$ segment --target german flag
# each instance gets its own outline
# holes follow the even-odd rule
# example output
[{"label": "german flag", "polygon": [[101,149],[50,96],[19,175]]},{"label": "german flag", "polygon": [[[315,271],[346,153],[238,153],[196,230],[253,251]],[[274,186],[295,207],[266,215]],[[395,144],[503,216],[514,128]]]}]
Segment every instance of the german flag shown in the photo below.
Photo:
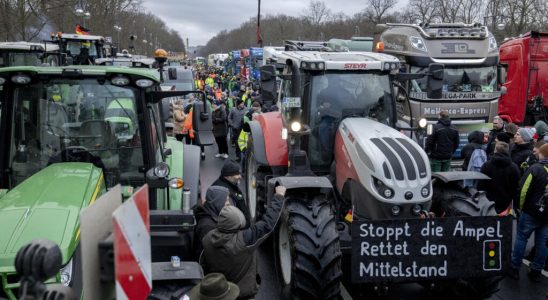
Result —
[{"label": "german flag", "polygon": [[89,35],[89,31],[90,31],[89,29],[84,27],[79,24],[77,24],[75,30],[76,34],[81,35]]}]

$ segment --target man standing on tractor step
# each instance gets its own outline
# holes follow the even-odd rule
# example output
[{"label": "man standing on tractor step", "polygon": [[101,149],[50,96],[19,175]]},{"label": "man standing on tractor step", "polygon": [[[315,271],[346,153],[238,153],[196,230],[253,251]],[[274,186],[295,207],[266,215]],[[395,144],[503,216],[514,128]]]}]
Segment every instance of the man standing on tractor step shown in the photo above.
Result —
[{"label": "man standing on tractor step", "polygon": [[438,123],[434,125],[433,132],[427,139],[425,149],[429,156],[432,172],[446,171],[450,171],[452,155],[458,147],[459,143],[459,137],[458,130],[453,126],[451,126],[451,120],[446,110],[439,111],[439,118]]},{"label": "man standing on tractor step", "polygon": [[233,203],[244,215],[247,223],[246,228],[250,225],[250,213],[244,197],[239,185],[242,177],[240,171],[240,167],[237,163],[227,160],[221,169],[221,173],[218,179],[214,182],[213,182],[212,186],[219,186],[227,188],[229,191],[229,195]]}]

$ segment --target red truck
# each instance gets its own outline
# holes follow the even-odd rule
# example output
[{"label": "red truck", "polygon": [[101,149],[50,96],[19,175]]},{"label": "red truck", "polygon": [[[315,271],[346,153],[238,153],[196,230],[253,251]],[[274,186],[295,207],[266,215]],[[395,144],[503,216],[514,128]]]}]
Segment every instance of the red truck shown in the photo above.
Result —
[{"label": "red truck", "polygon": [[504,41],[501,45],[499,51],[500,59],[500,63],[505,66],[507,71],[506,78],[506,83],[502,84],[507,88],[507,93],[500,97],[498,109],[501,117],[509,122],[513,122],[520,125],[534,125],[537,120],[548,120],[548,32],[538,32],[532,31],[521,36]]}]

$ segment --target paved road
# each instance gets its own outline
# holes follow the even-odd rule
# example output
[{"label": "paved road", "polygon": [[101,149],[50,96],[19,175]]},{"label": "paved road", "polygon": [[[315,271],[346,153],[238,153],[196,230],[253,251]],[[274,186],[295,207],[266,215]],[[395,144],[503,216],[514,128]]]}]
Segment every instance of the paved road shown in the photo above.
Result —
[{"label": "paved road", "polygon": [[[548,272],[543,272],[544,276],[541,283],[532,283],[526,276],[528,268],[522,265],[521,274],[521,279],[517,281],[507,278],[502,281],[500,291],[489,299],[494,300],[533,300],[548,299]],[[276,300],[281,299],[280,291],[281,286],[277,276],[273,258],[273,247],[271,241],[267,240],[260,249],[258,257],[258,266],[262,281],[261,288],[256,298],[258,300]],[[417,284],[402,284],[391,289],[386,297],[379,297],[360,294],[350,288],[353,299],[372,299],[401,300],[428,299],[423,288]],[[201,172],[202,195],[205,195],[205,191],[210,184],[219,176],[221,167],[225,161],[221,158],[215,158],[216,146],[206,147],[206,160],[201,163]]]}]

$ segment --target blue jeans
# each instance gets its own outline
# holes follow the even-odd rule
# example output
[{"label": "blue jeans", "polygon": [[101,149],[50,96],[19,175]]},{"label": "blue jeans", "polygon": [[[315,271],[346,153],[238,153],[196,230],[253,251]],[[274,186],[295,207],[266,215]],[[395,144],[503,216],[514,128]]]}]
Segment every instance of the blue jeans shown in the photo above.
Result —
[{"label": "blue jeans", "polygon": [[531,265],[531,269],[536,270],[542,270],[548,255],[548,248],[546,245],[548,238],[548,222],[539,220],[524,212],[522,212],[518,221],[516,237],[512,254],[512,267],[519,268],[522,262],[527,242],[534,230],[535,234],[535,244],[537,248],[534,260]]}]

